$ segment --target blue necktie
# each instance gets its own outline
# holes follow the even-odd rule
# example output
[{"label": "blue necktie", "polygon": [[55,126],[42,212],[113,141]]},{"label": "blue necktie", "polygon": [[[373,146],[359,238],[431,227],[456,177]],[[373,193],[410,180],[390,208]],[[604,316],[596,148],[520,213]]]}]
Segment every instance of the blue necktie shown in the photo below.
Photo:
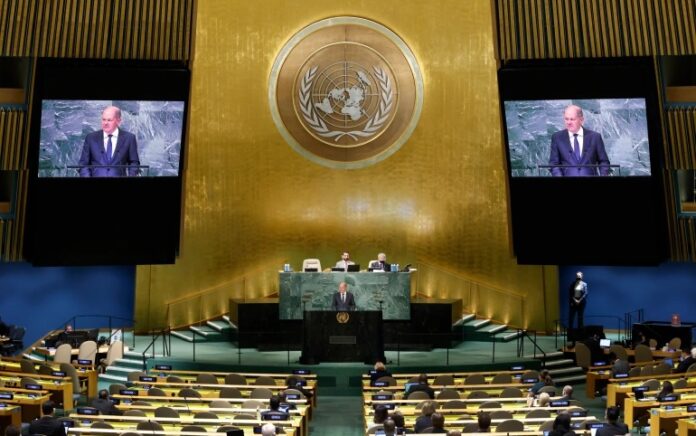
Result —
[{"label": "blue necktie", "polygon": [[112,135],[108,135],[107,146],[106,153],[107,163],[110,164],[112,157]]},{"label": "blue necktie", "polygon": [[578,135],[576,132],[574,135],[573,133],[574,138],[574,142],[573,147],[575,156],[578,162],[579,162],[581,158],[579,141],[578,140]]}]

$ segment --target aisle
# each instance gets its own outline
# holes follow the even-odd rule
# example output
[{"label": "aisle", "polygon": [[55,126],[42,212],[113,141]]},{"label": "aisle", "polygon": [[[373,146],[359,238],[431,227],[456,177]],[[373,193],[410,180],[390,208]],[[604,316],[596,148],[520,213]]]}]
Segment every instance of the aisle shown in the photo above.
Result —
[{"label": "aisle", "polygon": [[318,396],[318,406],[314,411],[312,419],[309,426],[309,436],[363,436],[363,422],[361,404],[362,406],[362,400],[360,396]]}]

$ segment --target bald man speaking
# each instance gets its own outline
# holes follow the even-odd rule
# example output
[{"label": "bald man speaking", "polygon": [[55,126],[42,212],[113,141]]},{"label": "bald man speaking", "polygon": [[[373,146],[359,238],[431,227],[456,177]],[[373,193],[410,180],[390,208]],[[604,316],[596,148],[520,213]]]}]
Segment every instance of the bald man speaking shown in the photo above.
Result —
[{"label": "bald man speaking", "polygon": [[[582,109],[575,105],[570,105],[565,109],[564,116],[565,129],[552,134],[549,164],[553,176],[594,176],[598,175],[607,176],[610,172],[609,161],[601,135],[597,132],[583,128],[584,118]],[[553,165],[561,165],[557,167]]]},{"label": "bald man speaking", "polygon": [[102,113],[101,123],[102,129],[88,134],[85,139],[81,156],[79,161],[81,177],[121,177],[126,176],[126,169],[129,176],[136,176],[140,173],[138,166],[140,165],[135,135],[119,128],[121,121],[121,110],[114,106],[108,106]]}]

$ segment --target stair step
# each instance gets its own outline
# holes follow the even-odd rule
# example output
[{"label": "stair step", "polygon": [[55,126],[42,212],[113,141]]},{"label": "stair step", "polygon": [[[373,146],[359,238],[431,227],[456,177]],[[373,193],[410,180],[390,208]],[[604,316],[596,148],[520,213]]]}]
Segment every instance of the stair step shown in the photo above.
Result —
[{"label": "stair step", "polygon": [[479,329],[478,331],[488,333],[493,335],[501,332],[507,329],[507,325],[503,325],[491,324]]},{"label": "stair step", "polygon": [[121,376],[109,374],[100,374],[99,377],[99,381],[101,382],[118,383],[126,383],[127,381],[127,377],[125,376]]},{"label": "stair step", "polygon": [[225,322],[227,322],[232,329],[238,330],[238,326],[235,325],[231,320],[228,315],[223,315],[222,318]]},{"label": "stair step", "polygon": [[[551,352],[546,352],[546,359],[548,360],[562,357],[564,356],[564,352],[560,351],[549,351]],[[524,358],[529,359],[540,359],[543,355],[539,352],[538,351],[536,356],[532,355],[534,354],[526,355],[525,354]]]},{"label": "stair step", "polygon": [[468,322],[475,319],[477,315],[473,314],[468,314],[464,315],[458,320],[452,325],[457,327],[462,326]]},{"label": "stair step", "polygon": [[212,329],[218,332],[222,333],[223,331],[231,329],[231,326],[227,322],[219,320],[214,320],[216,321],[207,321],[206,324]]},{"label": "stair step", "polygon": [[23,357],[26,359],[39,362],[43,362],[46,360],[45,359],[36,355],[32,353],[23,353]]},{"label": "stair step", "polygon": [[558,379],[554,379],[554,381],[557,385],[568,384],[579,383],[583,383],[587,380],[585,374],[581,374],[583,375],[578,375],[559,378]]},{"label": "stair step", "polygon": [[110,365],[107,369],[107,373],[123,373],[127,374],[132,372],[141,371],[142,369],[142,363],[140,367],[140,368],[125,367],[114,365]]},{"label": "stair step", "polygon": [[499,339],[504,342],[508,342],[516,339],[523,334],[523,331],[513,330],[508,330],[507,332],[499,333],[495,338]]},{"label": "stair step", "polygon": [[141,356],[140,354],[139,359],[117,359],[115,363],[118,366],[122,366],[127,367],[129,366],[142,367],[143,362],[142,359],[142,354]]},{"label": "stair step", "polygon": [[572,367],[559,368],[553,369],[549,369],[549,373],[553,376],[554,379],[556,379],[558,375],[573,374],[580,373],[584,374],[584,370],[580,367],[574,366]]},{"label": "stair step", "polygon": [[571,359],[560,359],[556,360],[547,360],[545,363],[546,368],[555,367],[561,367],[569,365],[574,365],[575,362]]},{"label": "stair step", "polygon": [[491,323],[491,319],[478,319],[476,320],[472,320],[463,325],[465,326],[464,327],[476,329],[477,330]]},{"label": "stair step", "polygon": [[220,335],[220,333],[208,327],[191,326],[190,325],[189,330],[205,338],[212,337],[216,337]]},{"label": "stair step", "polygon": [[193,336],[192,334],[190,335],[177,331],[171,331],[171,335],[188,342],[193,342]]}]

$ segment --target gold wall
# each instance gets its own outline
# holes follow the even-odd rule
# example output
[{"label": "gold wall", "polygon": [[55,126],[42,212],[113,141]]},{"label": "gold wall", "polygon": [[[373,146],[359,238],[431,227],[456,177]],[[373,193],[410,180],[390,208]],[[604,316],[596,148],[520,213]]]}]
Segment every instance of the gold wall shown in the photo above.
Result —
[{"label": "gold wall", "polygon": [[[140,266],[137,271],[136,316],[140,330],[191,323],[227,311],[227,297],[256,298],[277,292],[277,269],[287,262],[298,268],[304,257],[319,257],[326,268],[338,260],[342,250],[349,250],[355,260],[364,265],[380,251],[386,252],[390,261],[417,266],[414,295],[464,299],[464,308],[518,326],[540,329],[550,328],[557,315],[557,275],[554,267],[518,266],[511,252],[505,164],[497,90],[493,12],[491,0],[444,0],[436,2],[392,0],[346,2],[267,0],[253,3],[223,0],[208,0],[197,2],[182,236],[180,254],[174,266]],[[413,135],[395,155],[373,166],[358,170],[335,170],[314,164],[293,151],[274,126],[267,100],[268,79],[274,58],[284,43],[298,30],[320,19],[341,15],[361,16],[378,22],[398,33],[416,55],[424,76],[424,103],[421,119]]]}]

